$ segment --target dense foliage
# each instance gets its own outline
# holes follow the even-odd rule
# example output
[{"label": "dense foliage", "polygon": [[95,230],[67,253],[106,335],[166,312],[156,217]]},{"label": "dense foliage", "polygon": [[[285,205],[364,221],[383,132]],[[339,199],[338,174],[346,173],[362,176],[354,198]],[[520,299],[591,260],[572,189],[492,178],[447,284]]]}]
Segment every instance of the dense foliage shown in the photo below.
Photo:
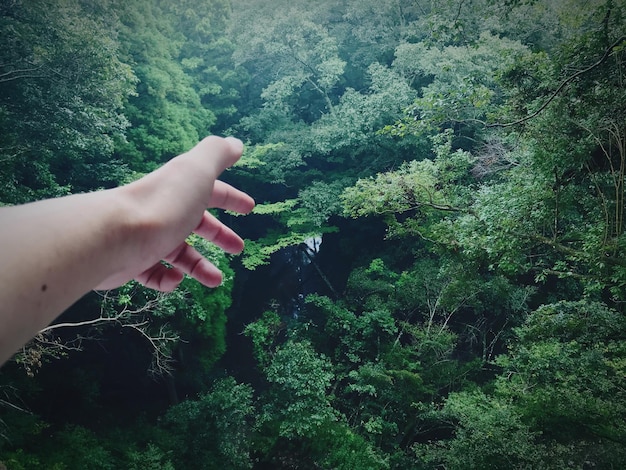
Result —
[{"label": "dense foliage", "polygon": [[0,204],[7,205],[123,184],[153,169],[209,133],[234,134],[246,141],[245,157],[224,178],[252,194],[259,203],[251,216],[218,215],[248,238],[245,253],[233,259],[195,237],[189,239],[225,272],[226,283],[212,292],[187,279],[172,295],[158,295],[132,283],[114,292],[89,295],[60,317],[63,325],[46,329],[2,368],[0,375],[0,465],[10,469],[133,469],[244,468],[353,469],[620,468],[626,460],[626,186],[626,7],[623,0],[454,0],[430,1],[144,0],[6,0],[0,7]]}]

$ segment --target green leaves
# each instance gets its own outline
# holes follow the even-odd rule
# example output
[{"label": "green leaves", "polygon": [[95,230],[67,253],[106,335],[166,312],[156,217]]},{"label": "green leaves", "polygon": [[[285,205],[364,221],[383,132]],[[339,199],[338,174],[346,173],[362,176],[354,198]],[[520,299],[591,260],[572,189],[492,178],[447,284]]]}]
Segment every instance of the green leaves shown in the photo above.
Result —
[{"label": "green leaves", "polygon": [[623,441],[624,427],[623,383],[624,318],[599,303],[580,301],[545,305],[529,315],[524,325],[516,329],[517,339],[511,343],[509,353],[500,357],[497,362],[503,369],[496,382],[495,394],[489,396],[479,390],[450,394],[437,419],[453,424],[454,438],[434,444],[421,444],[414,447],[418,456],[426,465],[444,464],[447,468],[530,467],[566,468],[588,462],[614,466],[623,456],[623,448],[613,443]]},{"label": "green leaves", "polygon": [[538,433],[533,432],[525,425],[515,407],[507,401],[486,396],[480,392],[464,392],[450,394],[442,411],[445,420],[455,422],[453,438],[439,446],[419,444],[414,447],[420,461],[430,466],[441,465],[451,469],[517,468],[535,468],[541,465],[541,446],[537,445]]},{"label": "green leaves", "polygon": [[247,336],[252,340],[254,357],[260,367],[264,369],[269,366],[278,340],[278,336],[285,326],[279,315],[274,312],[267,311],[262,314],[261,318],[247,325],[242,333]]},{"label": "green leaves", "polygon": [[[606,459],[602,455],[604,446],[612,447],[611,442],[623,440],[626,432],[623,422],[626,411],[624,404],[624,354],[626,350],[626,341],[623,316],[599,303],[584,301],[570,302],[565,301],[541,307],[531,314],[525,324],[516,330],[518,341],[511,345],[511,354],[498,360],[505,369],[497,382],[498,394],[513,400],[524,418],[534,429],[541,430],[546,438],[573,443],[574,454],[578,460],[587,452],[585,441],[591,438],[597,439],[599,447],[591,458]],[[620,458],[618,454],[608,460]]]},{"label": "green leaves", "polygon": [[442,48],[427,46],[423,43],[402,43],[396,50],[395,68],[412,80],[420,79],[426,83],[422,88],[422,94],[408,110],[408,117],[401,122],[394,132],[429,133],[442,127],[454,126],[456,122],[472,127],[492,119],[497,115],[505,91],[498,83],[498,75],[526,51],[525,47],[517,42],[493,36],[488,33],[483,33],[475,43],[465,46],[447,46]]},{"label": "green leaves", "polygon": [[467,172],[473,160],[469,153],[458,150],[453,152],[451,148],[451,133],[445,133],[441,136],[433,138],[435,159],[415,160],[403,163],[398,170],[382,173],[370,178],[358,180],[354,186],[345,189],[341,197],[344,204],[345,214],[355,218],[374,215],[382,216],[389,226],[389,237],[417,234],[425,238],[430,238],[433,224],[444,217],[455,218],[458,214],[471,213],[468,187],[472,182]]},{"label": "green leaves", "polygon": [[0,176],[4,183],[0,192],[0,202],[19,203],[38,198],[57,196],[72,191],[83,191],[116,184],[124,177],[124,167],[109,162],[115,139],[123,133],[128,123],[121,109],[126,98],[132,91],[136,79],[130,67],[125,63],[116,40],[117,23],[114,19],[94,14],[105,2],[95,2],[90,9],[73,0],[58,2],[13,2],[0,10],[0,42],[5,45],[0,53],[0,129],[3,139],[0,149]]},{"label": "green leaves", "polygon": [[271,421],[278,420],[279,436],[290,438],[312,436],[317,432],[320,427],[336,420],[336,414],[331,405],[328,390],[331,385],[334,375],[331,370],[331,365],[327,358],[315,352],[310,343],[305,342],[288,341],[278,349],[266,370],[266,378],[273,386],[274,397],[270,405],[264,421]]},{"label": "green leaves", "polygon": [[164,419],[165,427],[170,431],[172,439],[168,444],[177,463],[184,462],[185,466],[196,466],[209,469],[229,468],[238,469],[253,468],[249,450],[251,431],[250,421],[254,410],[251,386],[237,383],[231,376],[215,382],[211,389],[194,400],[188,400],[170,408]]},{"label": "green leaves", "polygon": [[312,125],[313,138],[312,147],[322,155],[331,154],[340,154],[347,151],[353,160],[361,156],[368,158],[367,153],[375,150],[377,143],[385,140],[378,131],[401,116],[404,109],[415,98],[415,93],[401,76],[391,69],[377,63],[373,63],[367,68],[368,89],[360,92],[348,87],[342,95],[338,104],[333,107],[333,112],[322,116]]},{"label": "green leaves", "polygon": [[[235,53],[236,60],[250,69],[253,75],[262,76],[263,88],[262,96],[266,106],[279,110],[289,115],[301,106],[312,107],[308,113],[309,117],[321,113],[331,112],[333,106],[332,91],[342,77],[346,63],[339,56],[336,41],[323,26],[312,21],[310,12],[299,11],[292,7],[278,8],[273,7],[270,15],[257,13],[254,21],[239,20],[247,26],[237,31],[237,40],[241,45]],[[281,70],[281,76],[276,79],[267,79],[275,75],[270,70]],[[303,102],[302,98],[306,98],[309,103]]]},{"label": "green leaves", "polygon": [[435,187],[437,181],[436,174],[437,170],[435,164],[430,159],[421,161],[415,161],[405,164],[397,171],[378,175],[375,179],[359,180],[355,186],[344,191],[342,198],[349,214],[354,217],[375,214],[398,213],[425,208],[433,208],[437,206],[445,206],[446,204],[441,194]]},{"label": "green leaves", "polygon": [[291,234],[284,235],[272,233],[262,239],[256,241],[246,240],[246,248],[242,262],[246,269],[254,270],[256,267],[268,264],[270,261],[270,256],[282,249],[287,247],[300,245],[310,238],[319,236],[320,232],[300,233],[296,232]]},{"label": "green leaves", "polygon": [[[136,95],[127,101],[125,112],[133,127],[127,132],[127,142],[121,142],[117,149],[123,159],[138,171],[149,171],[157,165],[190,148],[202,137],[215,122],[215,115],[203,105],[193,80],[178,60],[186,38],[173,29],[172,21],[159,7],[158,3],[151,0],[124,6],[119,16],[124,25],[121,32],[128,59],[132,62],[139,81]],[[144,44],[153,44],[149,49]]]}]

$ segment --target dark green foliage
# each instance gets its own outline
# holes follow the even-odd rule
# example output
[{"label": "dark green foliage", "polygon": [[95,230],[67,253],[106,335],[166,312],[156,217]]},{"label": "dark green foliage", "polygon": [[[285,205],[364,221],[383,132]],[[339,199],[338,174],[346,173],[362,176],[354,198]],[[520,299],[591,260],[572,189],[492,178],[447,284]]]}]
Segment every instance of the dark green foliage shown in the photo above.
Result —
[{"label": "dark green foliage", "polygon": [[[564,302],[543,306],[531,314],[523,326],[516,330],[518,340],[508,356],[502,358],[500,362],[506,369],[498,385],[503,393],[513,397],[529,423],[537,429],[542,429],[545,436],[559,441],[593,439],[613,441],[624,441],[626,429],[623,424],[626,411],[624,404],[624,348],[626,348],[625,321],[623,316],[599,303],[581,301],[577,302]],[[533,389],[531,394],[523,391]]]},{"label": "dark green foliage", "polygon": [[128,470],[175,470],[174,466],[168,458],[166,454],[153,444],[149,444],[144,451],[128,451]]},{"label": "dark green foliage", "polygon": [[[248,239],[242,260],[232,259],[194,237],[188,239],[226,273],[224,284],[211,292],[189,279],[166,298],[129,284],[101,305],[106,315],[152,306],[140,315],[149,332],[178,336],[160,354],[174,373],[133,401],[138,392],[128,384],[106,384],[102,357],[92,352],[66,354],[76,373],[62,374],[63,386],[42,389],[43,376],[26,377],[14,364],[4,369],[2,394],[0,460],[9,468],[284,468],[317,469],[510,468],[515,469],[620,468],[626,460],[624,299],[626,295],[625,227],[626,133],[624,2],[572,0],[319,1],[245,0],[40,1],[13,0],[0,4],[0,202],[6,204],[115,185],[154,168],[211,132],[236,134],[246,141],[245,156],[224,178],[251,193],[259,203],[249,219],[222,216]],[[77,333],[101,338],[97,349],[117,352],[139,371],[150,366],[144,336],[117,338],[120,328]],[[51,413],[55,389],[80,394],[70,405],[76,412]],[[101,303],[84,302],[72,314],[81,319],[97,316]],[[304,240],[321,236],[319,254],[304,250]],[[56,361],[45,361],[40,370],[54,375]],[[14,405],[33,407],[33,415],[20,412]]]},{"label": "dark green foliage", "polygon": [[125,104],[125,113],[131,124],[124,141],[118,143],[117,150],[123,160],[129,163],[134,171],[150,171],[159,164],[192,147],[200,138],[205,136],[210,126],[216,122],[212,112],[202,106],[200,97],[191,79],[178,59],[186,39],[181,32],[175,30],[171,21],[161,9],[159,3],[151,0],[146,0],[121,7],[120,19],[124,26],[121,30],[122,41],[126,48],[127,60],[132,64],[138,78],[137,91]]},{"label": "dark green foliage", "polygon": [[261,368],[268,367],[273,355],[280,331],[284,329],[284,324],[279,315],[271,311],[267,311],[263,313],[262,317],[254,322],[247,325],[243,333],[251,339],[253,346],[253,352],[255,360]]},{"label": "dark green foliage", "polygon": [[135,76],[120,54],[120,46],[116,39],[117,24],[114,17],[103,16],[102,11],[109,3],[105,0],[87,6],[76,0],[38,2],[22,1],[5,2],[0,9],[0,97],[0,178],[2,182],[0,201],[5,204],[26,202],[35,199],[114,185],[123,180],[126,172],[119,162],[111,161],[115,136],[121,136],[128,123],[121,109],[135,82]]},{"label": "dark green foliage", "polygon": [[117,464],[116,460],[104,442],[101,442],[94,432],[81,426],[73,425],[68,425],[56,433],[54,437],[45,444],[46,448],[42,450],[38,450],[38,454],[42,455],[39,462],[35,463],[36,458],[31,457],[31,461],[22,468],[56,468],[72,470],[76,470],[87,467],[102,470],[116,469]]},{"label": "dark green foliage", "polygon": [[[543,466],[548,462],[542,462],[541,455],[545,452],[544,448],[536,443],[538,435],[532,432],[522,421],[516,407],[505,401],[486,396],[479,392],[467,392],[450,395],[441,413],[444,420],[455,423],[455,438],[440,445],[417,445],[414,449],[419,461],[430,468],[441,465],[451,469],[547,468]],[[555,461],[548,464],[554,465]]]},{"label": "dark green foliage", "polygon": [[252,467],[249,452],[250,424],[253,410],[252,389],[246,385],[238,384],[230,377],[216,382],[208,393],[202,395],[195,400],[188,400],[169,409],[164,419],[164,425],[170,434],[171,440],[167,445],[172,451],[173,460],[176,464],[176,468],[193,468],[216,469],[226,468],[243,469]]},{"label": "dark green foliage", "polygon": [[310,343],[289,341],[277,349],[265,371],[266,377],[269,383],[273,384],[271,400],[268,404],[261,419],[262,424],[271,425],[278,425],[278,436],[288,438],[309,437],[318,432],[319,428],[337,419],[330,403],[328,392],[334,376],[331,370],[331,364],[328,358],[315,352]]},{"label": "dark green foliage", "polygon": [[[203,1],[190,0],[178,2],[161,1],[159,4],[172,23],[175,30],[183,33],[184,39],[178,58],[185,72],[193,80],[193,89],[198,93],[203,109],[210,110],[216,121],[209,128],[199,127],[200,134],[211,132],[216,133],[222,132],[235,122],[240,113],[237,106],[246,104],[241,102],[241,94],[247,83],[247,72],[244,68],[236,67],[231,57],[236,47],[226,34],[230,26],[231,4],[226,0]],[[201,126],[206,124],[201,122]]]},{"label": "dark green foliage", "polygon": [[621,443],[624,439],[623,352],[625,345],[623,316],[601,304],[587,301],[564,302],[542,306],[530,314],[523,325],[515,329],[516,337],[508,354],[500,356],[496,362],[503,368],[495,383],[495,393],[490,396],[478,391],[451,394],[436,418],[443,423],[453,423],[455,434],[453,439],[415,447],[418,456],[431,464],[442,463],[448,468],[578,468],[588,464],[609,468],[619,466],[624,457],[624,449]]}]

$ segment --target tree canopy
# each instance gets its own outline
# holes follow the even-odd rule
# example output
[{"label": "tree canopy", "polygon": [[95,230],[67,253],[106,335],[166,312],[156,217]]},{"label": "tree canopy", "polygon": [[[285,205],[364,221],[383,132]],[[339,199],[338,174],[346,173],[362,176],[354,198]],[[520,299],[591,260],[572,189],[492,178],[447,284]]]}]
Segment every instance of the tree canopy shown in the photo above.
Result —
[{"label": "tree canopy", "polygon": [[253,195],[259,203],[251,215],[215,214],[247,237],[245,252],[234,258],[194,237],[188,240],[225,272],[224,284],[211,292],[188,279],[171,295],[158,295],[132,283],[116,291],[89,294],[21,350],[0,372],[0,465],[12,469],[128,468],[133,469],[224,468],[356,469],[619,468],[625,460],[626,268],[625,200],[626,150],[626,11],[621,0],[535,0],[351,1],[139,0],[10,0],[0,4],[0,205],[8,205],[120,185],[154,169],[210,133],[236,135],[247,143],[242,160],[223,177]]}]

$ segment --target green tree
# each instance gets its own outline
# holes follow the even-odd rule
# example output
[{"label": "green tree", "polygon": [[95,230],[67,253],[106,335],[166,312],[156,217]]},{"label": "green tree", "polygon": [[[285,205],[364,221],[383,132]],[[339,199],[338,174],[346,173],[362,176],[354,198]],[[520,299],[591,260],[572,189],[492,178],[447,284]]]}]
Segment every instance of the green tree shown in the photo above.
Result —
[{"label": "green tree", "polygon": [[260,72],[265,72],[264,68],[269,67],[281,69],[281,75],[276,79],[267,81],[261,94],[266,106],[303,118],[309,121],[316,119],[320,113],[332,112],[335,94],[333,90],[338,84],[344,72],[345,62],[339,56],[336,41],[324,26],[314,21],[311,14],[300,9],[290,8],[278,9],[274,7],[271,16],[260,15],[255,22],[246,22],[246,28],[241,30],[238,40],[245,47],[239,47],[235,53],[236,60],[243,65],[254,62],[253,67]]},{"label": "green tree", "polygon": [[149,443],[144,451],[128,451],[128,470],[175,470],[174,466],[165,454],[165,453],[153,444]]},{"label": "green tree", "polygon": [[524,325],[516,330],[518,340],[511,347],[510,353],[499,360],[505,368],[498,384],[500,392],[513,398],[527,421],[536,429],[540,429],[547,438],[563,441],[594,438],[611,442],[622,442],[626,431],[623,422],[626,411],[623,405],[624,351],[626,344],[623,332],[624,324],[623,316],[599,303],[583,301],[563,301],[558,303],[542,306],[530,315]]},{"label": "green tree", "polygon": [[104,442],[92,431],[82,426],[74,425],[66,425],[63,429],[55,434],[52,442],[48,442],[48,450],[42,459],[43,464],[41,468],[56,468],[79,469],[87,467],[102,470],[108,470],[116,468],[118,463]]},{"label": "green tree", "polygon": [[440,46],[430,45],[424,42],[414,43],[402,43],[396,49],[394,67],[410,80],[421,85],[420,96],[407,110],[407,118],[395,126],[389,128],[392,133],[402,135],[406,133],[431,133],[447,127],[456,128],[458,132],[470,139],[484,127],[485,123],[498,118],[506,98],[506,89],[499,84],[499,75],[527,52],[527,48],[518,42],[496,36],[484,31],[477,39],[469,44]]},{"label": "green tree", "polygon": [[275,349],[279,333],[284,329],[284,325],[279,315],[274,312],[266,311],[261,318],[247,325],[244,330],[244,334],[252,339],[254,357],[258,365],[263,369],[269,366]]},{"label": "green tree", "polygon": [[124,63],[116,34],[118,26],[115,17],[101,14],[109,7],[106,0],[85,4],[77,0],[33,2],[5,2],[0,9],[0,41],[3,45],[0,58],[0,132],[3,138],[0,147],[0,176],[3,182],[0,199],[4,203],[22,203],[36,199],[114,185],[124,180],[127,171],[120,162],[111,159],[115,137],[122,135],[128,124],[122,112],[123,103],[134,86],[135,78],[129,66]]},{"label": "green tree", "polygon": [[347,425],[333,407],[329,390],[334,378],[328,358],[316,352],[309,341],[288,340],[276,349],[269,364],[263,370],[270,387],[262,399],[264,403],[259,416],[259,435],[256,446],[264,456],[264,460],[282,465],[300,464],[328,468],[348,469],[352,468],[377,469],[388,468],[383,459],[369,443]]},{"label": "green tree", "polygon": [[330,402],[329,390],[333,377],[331,365],[327,358],[315,352],[310,343],[289,341],[277,349],[270,363],[265,370],[265,375],[269,383],[273,384],[271,398],[260,422],[271,426],[275,423],[278,427],[278,436],[288,438],[294,438],[310,436],[314,434],[318,428],[337,419]]},{"label": "green tree", "polygon": [[194,80],[186,71],[179,57],[186,38],[181,31],[176,30],[173,20],[163,10],[159,2],[155,0],[144,0],[130,4],[120,3],[116,6],[121,22],[120,36],[127,59],[132,65],[139,80],[135,95],[130,97],[125,105],[125,113],[131,125],[126,134],[126,139],[117,141],[116,151],[120,158],[129,164],[133,170],[141,172],[150,171],[168,159],[191,148],[200,138],[205,136],[216,121],[215,115],[207,108],[203,106],[201,98],[194,86]]},{"label": "green tree", "polygon": [[232,58],[236,46],[228,36],[231,20],[231,6],[229,1],[223,0],[206,1],[188,0],[174,3],[162,0],[159,4],[172,23],[175,30],[183,35],[184,39],[179,52],[178,59],[185,72],[193,81],[192,85],[201,100],[201,104],[215,116],[215,124],[208,129],[199,129],[200,133],[205,132],[222,133],[237,120],[239,105],[247,109],[248,105],[242,101],[242,93],[247,85],[247,73],[243,67],[236,68]]},{"label": "green tree", "polygon": [[415,447],[416,454],[421,461],[453,468],[547,468],[560,469],[592,465],[603,468],[618,466],[623,459],[624,412],[622,390],[624,355],[623,316],[599,303],[586,301],[564,301],[542,306],[530,314],[523,325],[515,329],[516,336],[510,341],[510,350],[495,361],[502,369],[490,394],[477,391],[450,394],[441,410],[429,413],[433,420],[452,425],[453,437],[429,444],[421,444]]},{"label": "green tree", "polygon": [[239,469],[252,468],[250,453],[251,420],[253,409],[252,390],[250,386],[237,383],[233,378],[229,377],[215,382],[210,391],[202,394],[195,400],[188,400],[169,409],[165,416],[163,425],[169,432],[170,442],[166,444],[172,451],[173,459],[176,463],[177,468],[202,468],[211,469],[228,468]]},{"label": "green tree", "polygon": [[507,401],[484,395],[480,392],[466,392],[450,395],[441,413],[446,421],[454,423],[454,436],[451,440],[435,445],[415,445],[414,450],[418,461],[428,467],[441,465],[451,469],[524,468],[567,468],[557,466],[556,462],[546,462],[541,459],[544,448],[536,443],[539,433],[533,432],[523,421],[517,408]]}]

